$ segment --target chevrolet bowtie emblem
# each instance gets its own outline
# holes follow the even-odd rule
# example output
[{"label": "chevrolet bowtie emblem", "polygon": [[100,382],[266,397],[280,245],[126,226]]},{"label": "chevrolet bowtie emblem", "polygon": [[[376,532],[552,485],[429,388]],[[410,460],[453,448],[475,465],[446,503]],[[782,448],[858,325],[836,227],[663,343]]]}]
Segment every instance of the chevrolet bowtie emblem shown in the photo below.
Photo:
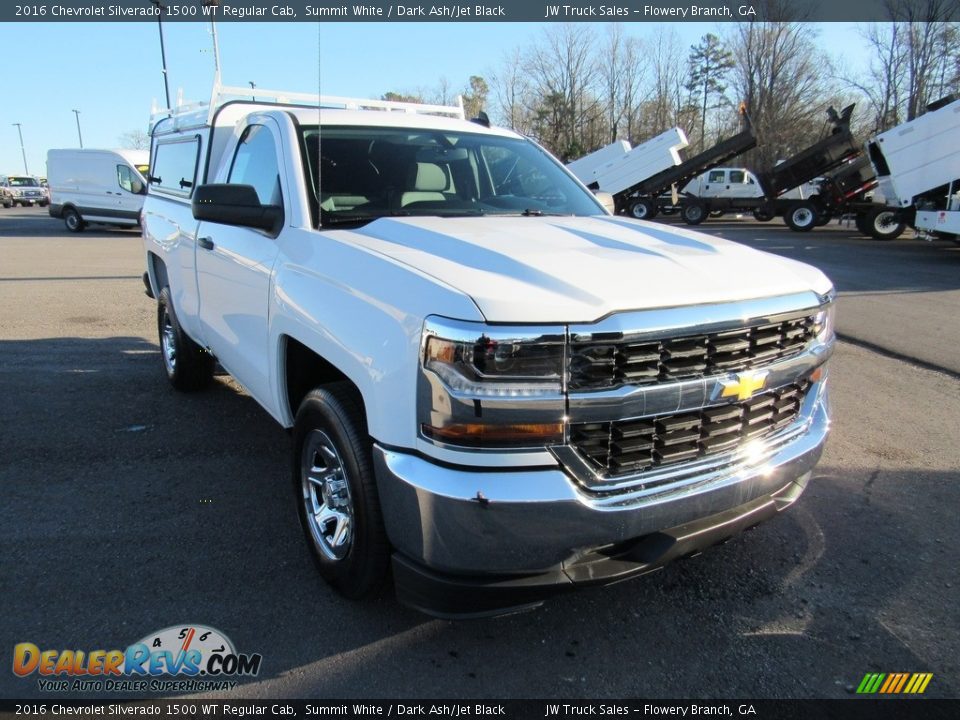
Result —
[{"label": "chevrolet bowtie emblem", "polygon": [[723,387],[723,391],[720,397],[732,397],[736,396],[741,401],[750,399],[754,393],[760,390],[764,387],[765,381],[768,374],[766,371],[756,372],[749,371],[736,374],[736,379],[729,379],[720,381]]}]

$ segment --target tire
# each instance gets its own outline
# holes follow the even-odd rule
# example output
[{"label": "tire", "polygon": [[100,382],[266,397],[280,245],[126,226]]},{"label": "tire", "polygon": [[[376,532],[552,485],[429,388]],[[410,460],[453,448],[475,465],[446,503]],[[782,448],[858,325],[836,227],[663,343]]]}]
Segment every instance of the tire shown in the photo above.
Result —
[{"label": "tire", "polygon": [[39,208],[40,207],[47,207],[49,204],[50,203],[46,201],[42,201],[38,203]]},{"label": "tire", "polygon": [[721,210],[714,210],[709,213],[709,217],[712,218],[719,218],[724,216],[725,215],[725,211]]},{"label": "tire", "polygon": [[681,210],[681,215],[685,223],[689,225],[699,225],[706,219],[708,214],[706,206],[702,203],[697,201],[692,201],[684,204]]},{"label": "tire", "polygon": [[157,308],[157,321],[158,333],[164,370],[170,383],[178,390],[188,392],[203,389],[209,385],[213,376],[215,365],[212,355],[189,338],[183,331],[176,317],[169,288],[165,287],[160,292]]},{"label": "tire", "polygon": [[817,224],[819,217],[816,207],[812,203],[806,202],[802,202],[789,209],[784,215],[784,219],[789,228],[796,232],[807,232],[813,229]]},{"label": "tire", "polygon": [[68,207],[63,210],[62,216],[67,230],[74,233],[78,233],[83,231],[86,225],[77,210],[71,207]]},{"label": "tire", "polygon": [[831,215],[827,213],[823,213],[823,214],[819,216],[816,225],[818,227],[825,226],[829,224],[832,219]]},{"label": "tire", "polygon": [[854,225],[860,234],[866,237],[870,237],[870,234],[868,224],[868,215],[871,213],[857,213],[854,218]]},{"label": "tire", "polygon": [[884,207],[872,209],[867,215],[864,221],[867,235],[874,239],[884,241],[896,239],[904,232],[906,225],[896,210]]},{"label": "tire", "polygon": [[758,208],[753,211],[753,215],[754,219],[760,222],[768,222],[772,220],[775,216],[773,213],[766,209]]},{"label": "tire", "polygon": [[371,456],[371,445],[359,397],[354,387],[344,381],[315,388],[304,398],[296,415],[292,464],[293,483],[300,522],[314,561],[321,576],[344,597],[358,600],[375,595],[383,585],[388,573],[390,550],[383,524]]},{"label": "tire", "polygon": [[13,203],[6,199],[2,200],[2,204],[5,209],[9,209],[13,207]]},{"label": "tire", "polygon": [[636,219],[640,219],[651,220],[657,215],[658,211],[657,205],[653,200],[647,199],[641,199],[633,202],[630,207],[630,215]]}]

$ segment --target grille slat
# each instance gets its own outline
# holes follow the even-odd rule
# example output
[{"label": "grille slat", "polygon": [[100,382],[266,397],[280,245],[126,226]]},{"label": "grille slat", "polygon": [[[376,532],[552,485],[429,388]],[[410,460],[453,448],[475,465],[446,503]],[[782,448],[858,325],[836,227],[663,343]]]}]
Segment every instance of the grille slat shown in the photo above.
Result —
[{"label": "grille slat", "polygon": [[788,426],[798,418],[803,398],[812,385],[808,380],[763,393],[745,401],[728,405],[712,407],[693,412],[667,414],[648,418],[600,423],[574,424],[571,428],[571,440],[581,454],[596,464],[600,470],[610,476],[641,472],[652,468],[686,461],[736,449],[748,441],[767,436]]},{"label": "grille slat", "polygon": [[573,341],[570,346],[569,387],[572,391],[608,389],[628,385],[642,385],[696,378],[744,370],[798,354],[813,339],[814,316],[809,315],[786,320],[713,333],[643,342],[632,341],[617,333],[606,333],[587,341]]}]

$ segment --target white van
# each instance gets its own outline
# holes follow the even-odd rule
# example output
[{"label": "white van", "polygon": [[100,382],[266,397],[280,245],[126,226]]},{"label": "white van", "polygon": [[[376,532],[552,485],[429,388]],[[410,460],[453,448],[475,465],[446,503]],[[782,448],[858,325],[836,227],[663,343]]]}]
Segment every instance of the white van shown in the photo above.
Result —
[{"label": "white van", "polygon": [[67,229],[73,232],[81,232],[89,222],[126,227],[138,226],[146,192],[149,155],[147,150],[54,149],[47,152],[47,169],[50,197],[49,214],[64,219]]}]

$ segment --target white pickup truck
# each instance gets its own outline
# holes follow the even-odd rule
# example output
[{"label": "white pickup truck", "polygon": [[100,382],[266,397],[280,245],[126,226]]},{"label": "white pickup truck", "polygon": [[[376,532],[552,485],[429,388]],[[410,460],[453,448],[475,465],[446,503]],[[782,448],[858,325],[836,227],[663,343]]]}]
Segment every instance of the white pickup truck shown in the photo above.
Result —
[{"label": "white pickup truck", "polygon": [[833,346],[833,288],[824,274],[809,266],[690,231],[611,216],[584,186],[540,146],[510,131],[464,120],[460,109],[331,99],[278,98],[288,104],[263,102],[269,93],[257,87],[256,102],[223,100],[238,89],[223,88],[210,105],[173,112],[153,125],[150,185],[142,216],[148,291],[155,299],[164,371],[176,388],[192,391],[208,384],[218,361],[292,436],[292,486],[305,537],[321,574],[344,595],[358,599],[377,591],[391,569],[397,596],[408,605],[441,617],[493,614],[535,606],[557,591],[636,576],[721,541],[785,509],[800,496],[822,451],[829,425],[826,363]]}]

